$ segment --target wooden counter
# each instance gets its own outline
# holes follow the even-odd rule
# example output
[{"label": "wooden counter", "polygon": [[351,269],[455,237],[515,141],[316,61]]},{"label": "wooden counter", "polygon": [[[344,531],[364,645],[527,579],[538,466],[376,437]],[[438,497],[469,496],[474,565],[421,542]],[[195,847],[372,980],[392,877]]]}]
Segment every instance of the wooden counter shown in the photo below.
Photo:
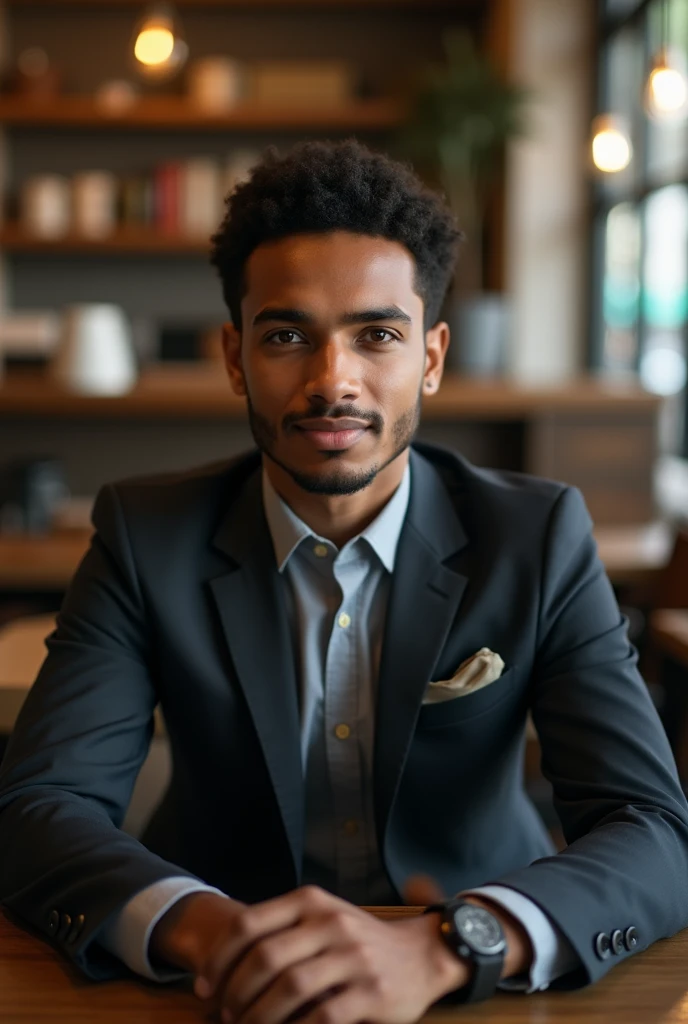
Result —
[{"label": "wooden counter", "polygon": [[[632,385],[612,385],[586,377],[557,386],[527,386],[507,381],[447,377],[438,395],[424,400],[419,438],[456,448],[478,465],[522,471],[561,480],[581,487],[596,523],[641,524],[653,519],[652,477],[657,448],[657,420],[661,400]],[[8,373],[0,386],[0,464],[13,458],[51,453],[63,458],[74,493],[94,493],[102,483],[124,476],[178,469],[235,454],[251,445],[244,402],[232,395],[222,367],[207,363],[160,367],[143,373],[133,392],[117,398],[73,395],[37,373]]]},{"label": "wooden counter", "polygon": [[[0,383],[0,416],[23,414],[65,417],[81,416],[126,417],[186,416],[208,418],[244,418],[245,402],[232,394],[222,367],[191,363],[179,365],[163,365],[143,373],[134,389],[127,394],[116,397],[85,396],[66,391],[39,372],[9,372]],[[456,419],[519,420],[537,413],[608,413],[612,408],[641,414],[658,408],[660,399],[631,384],[612,385],[588,377],[559,385],[537,386],[520,384],[503,379],[478,379],[447,376],[437,396],[423,399],[423,416],[427,419],[451,418]]]},{"label": "wooden counter", "polygon": [[[184,984],[162,986],[131,980],[95,984],[84,979],[57,951],[41,940],[11,924],[0,911],[0,1020],[5,1024],[121,1024],[122,1019],[128,1024],[199,1024],[210,1019],[202,1005]],[[472,1007],[434,1010],[424,1020],[431,1024],[580,1024],[682,1024],[688,1013],[688,931],[660,943],[620,964],[594,986],[568,993],[547,992],[529,996],[499,994],[485,1003]],[[390,908],[394,915],[407,912],[402,908]]]}]

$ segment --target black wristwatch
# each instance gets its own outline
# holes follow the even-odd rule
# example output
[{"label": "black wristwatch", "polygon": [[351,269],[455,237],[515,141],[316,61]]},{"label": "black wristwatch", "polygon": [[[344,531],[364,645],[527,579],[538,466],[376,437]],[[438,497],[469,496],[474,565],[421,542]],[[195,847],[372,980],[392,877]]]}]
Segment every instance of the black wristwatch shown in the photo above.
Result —
[{"label": "black wristwatch", "polygon": [[506,940],[498,919],[488,910],[459,898],[429,906],[424,913],[440,912],[441,918],[440,931],[446,943],[456,956],[469,962],[473,967],[472,975],[467,985],[443,998],[442,1002],[459,1003],[477,1002],[487,999],[495,993],[501,974],[507,947]]}]

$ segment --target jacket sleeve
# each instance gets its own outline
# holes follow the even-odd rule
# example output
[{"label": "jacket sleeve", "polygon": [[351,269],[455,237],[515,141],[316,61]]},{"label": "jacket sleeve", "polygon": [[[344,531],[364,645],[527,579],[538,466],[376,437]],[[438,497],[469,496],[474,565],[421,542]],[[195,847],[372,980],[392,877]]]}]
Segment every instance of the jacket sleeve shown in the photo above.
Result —
[{"label": "jacket sleeve", "polygon": [[188,874],[153,854],[120,829],[140,766],[146,756],[152,734],[157,692],[150,657],[146,614],[117,493],[112,486],[100,491],[92,514],[96,533],[67,593],[53,633],[46,641],[48,654],[21,711],[0,771],[0,901],[13,913],[58,945],[88,977],[103,979],[126,973],[126,967],[94,941],[100,929],[134,894],[163,878]]},{"label": "jacket sleeve", "polygon": [[552,784],[556,808],[568,846],[562,851],[498,880],[535,901],[558,926],[580,958],[582,969],[558,984],[569,986],[595,981],[617,962],[688,925],[688,809],[664,730],[636,666],[636,653],[628,641],[626,626],[597,553],[588,513],[578,490],[566,488],[553,507],[543,561],[538,643],[532,684],[531,711],[541,744],[543,772]]}]

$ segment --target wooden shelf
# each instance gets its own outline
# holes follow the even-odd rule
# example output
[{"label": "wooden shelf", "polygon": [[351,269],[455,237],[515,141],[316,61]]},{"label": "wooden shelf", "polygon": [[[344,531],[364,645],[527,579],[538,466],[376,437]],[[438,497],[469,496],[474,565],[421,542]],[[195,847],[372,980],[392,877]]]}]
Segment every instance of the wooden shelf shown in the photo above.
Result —
[{"label": "wooden shelf", "polygon": [[[0,385],[0,416],[30,416],[72,418],[157,418],[236,419],[245,417],[245,401],[233,396],[222,365],[202,363],[161,366],[144,371],[134,389],[126,395],[110,398],[75,394],[60,387],[46,375],[34,372],[9,371]],[[503,380],[478,380],[451,376],[446,378],[438,395],[423,401],[424,419],[449,419],[455,421],[514,421],[569,410],[615,415],[622,406],[627,411],[643,411],[659,405],[661,399],[631,385],[613,386],[585,378],[557,386],[526,386]]]},{"label": "wooden shelf", "polygon": [[404,118],[404,105],[392,98],[353,100],[345,105],[281,106],[244,102],[223,113],[205,112],[184,98],[175,96],[143,97],[125,110],[113,113],[90,96],[66,95],[47,100],[30,100],[20,96],[2,95],[0,99],[0,124],[42,128],[155,129],[164,130],[209,131],[244,130],[248,131],[320,129],[333,130],[387,130],[398,126]]},{"label": "wooden shelf", "polygon": [[119,229],[109,236],[97,239],[72,234],[56,239],[45,239],[26,232],[19,224],[8,224],[0,227],[0,251],[12,253],[65,254],[133,255],[137,254],[184,255],[205,257],[209,254],[210,243],[208,238],[164,234],[149,228],[128,227]]},{"label": "wooden shelf", "polygon": [[[479,9],[485,0],[175,0],[175,6],[198,9],[230,9],[234,8],[271,9],[292,9],[301,8],[379,10],[414,9],[424,12],[430,10]],[[7,6],[14,9],[31,9],[37,7],[69,7],[97,9],[123,7],[141,7],[141,0],[6,0]]]}]

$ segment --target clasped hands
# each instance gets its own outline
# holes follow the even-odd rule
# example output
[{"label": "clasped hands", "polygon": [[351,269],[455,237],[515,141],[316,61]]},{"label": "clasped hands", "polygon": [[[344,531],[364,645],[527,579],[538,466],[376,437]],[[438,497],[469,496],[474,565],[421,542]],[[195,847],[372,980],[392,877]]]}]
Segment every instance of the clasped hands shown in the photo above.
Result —
[{"label": "clasped hands", "polygon": [[[467,982],[470,968],[456,957],[441,940],[436,914],[385,922],[317,887],[307,886],[283,896],[250,906],[210,893],[195,893],[183,898],[158,922],[151,938],[150,958],[188,970],[194,975],[194,992],[200,999],[214,1002],[223,1024],[282,1024],[295,1016],[307,1024],[358,1024],[364,1020],[385,1024],[412,1024],[439,998]],[[433,883],[421,878],[410,883],[405,894],[408,903],[428,903],[441,897]]]}]

